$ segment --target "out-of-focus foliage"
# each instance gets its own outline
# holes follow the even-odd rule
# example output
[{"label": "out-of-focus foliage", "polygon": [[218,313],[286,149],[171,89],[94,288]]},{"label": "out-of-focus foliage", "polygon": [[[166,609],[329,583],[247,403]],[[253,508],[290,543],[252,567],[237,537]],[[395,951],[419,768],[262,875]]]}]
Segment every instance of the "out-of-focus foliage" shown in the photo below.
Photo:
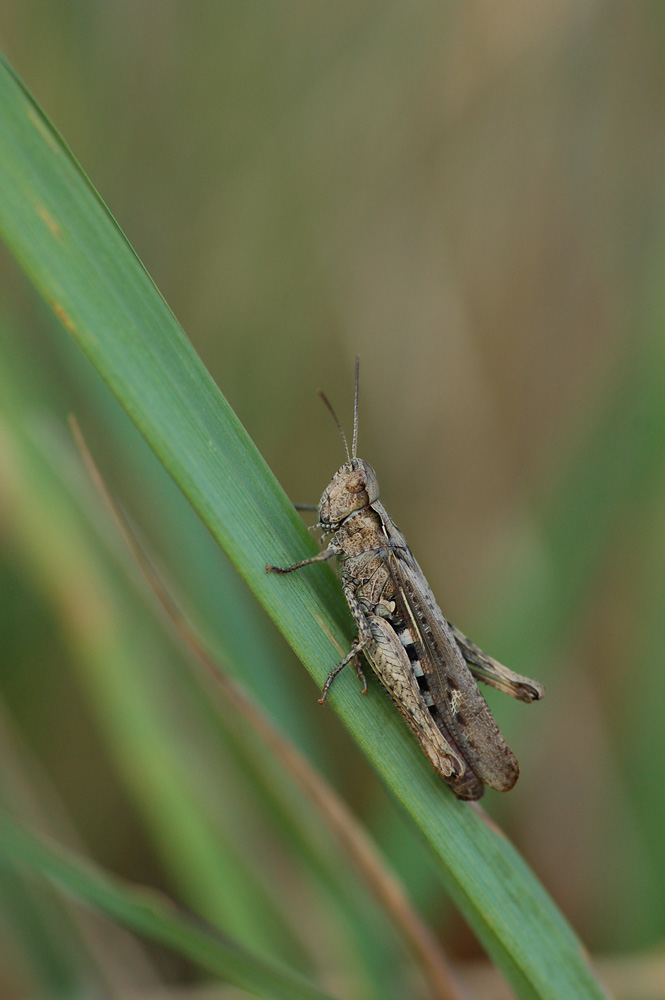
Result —
[{"label": "out-of-focus foliage", "polygon": [[[353,355],[362,358],[360,453],[378,469],[385,503],[407,536],[448,616],[501,660],[547,683],[547,700],[530,708],[489,698],[523,768],[512,796],[488,802],[593,952],[654,946],[665,931],[665,878],[661,634],[663,627],[665,396],[661,257],[663,241],[663,16],[658,5],[398,4],[49,4],[29,0],[0,11],[0,45],[82,162],[232,405],[294,500],[314,501],[341,459],[340,442],[314,391],[323,386],[349,423]],[[450,913],[426,858],[332,716],[317,709],[314,686],[283,650],[289,691],[261,673],[262,651],[274,637],[235,590],[203,532],[96,379],[8,259],[2,258],[3,369],[43,440],[75,410],[116,490],[202,615],[233,649],[251,642],[257,669],[252,679],[363,816],[456,956],[476,955],[475,945]],[[42,810],[53,795],[94,856],[121,873],[183,895],[213,917],[204,872],[177,871],[158,811],[180,815],[176,788],[151,797],[152,821],[137,814],[127,751],[131,727],[111,687],[100,690],[77,674],[64,611],[45,594],[34,559],[10,530],[0,497],[2,624],[3,741],[22,759],[22,785],[41,788]],[[305,968],[303,955],[334,953],[355,956],[314,880],[309,881],[252,813],[242,780],[220,755],[218,730],[202,728],[196,693],[190,707],[163,665],[172,653],[144,646],[181,761],[183,781],[210,782],[211,813],[194,831],[165,826],[180,843],[205,844],[217,810],[237,802],[223,829],[229,845],[241,842],[294,897],[293,927],[278,943],[271,908],[228,847],[225,871],[239,878],[232,921]],[[125,940],[103,956],[109,978],[131,965],[149,980],[188,976],[162,956],[156,969]],[[397,968],[407,963],[385,927],[371,940],[364,974],[378,977],[391,951]],[[141,615],[130,593],[124,598],[142,636]],[[3,961],[10,987],[25,973]],[[165,744],[160,734],[147,734],[156,758]]]}]

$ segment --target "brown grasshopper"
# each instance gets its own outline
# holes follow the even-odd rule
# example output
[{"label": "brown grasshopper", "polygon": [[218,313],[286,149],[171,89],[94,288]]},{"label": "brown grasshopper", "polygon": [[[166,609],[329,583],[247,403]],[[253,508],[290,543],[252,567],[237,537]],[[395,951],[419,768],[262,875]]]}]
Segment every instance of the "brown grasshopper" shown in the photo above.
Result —
[{"label": "brown grasshopper", "polygon": [[284,574],[337,556],[343,591],[359,630],[351,650],[327,677],[320,701],[324,702],[333,679],[351,661],[367,692],[367,686],[359,660],[362,652],[398,706],[431,763],[460,799],[475,800],[483,795],[485,783],[498,791],[510,791],[519,777],[519,765],[499,729],[473,677],[527,703],[542,698],[544,689],[537,681],[518,675],[488,656],[446,620],[404,538],[379,501],[377,475],[368,463],[357,457],[359,362],[356,358],[353,440],[351,454],[340,422],[326,397],[321,393],[343,437],[347,458],[323,493],[318,508],[318,526],[330,540],[326,548],[316,556],[283,568],[267,565],[266,570]]}]

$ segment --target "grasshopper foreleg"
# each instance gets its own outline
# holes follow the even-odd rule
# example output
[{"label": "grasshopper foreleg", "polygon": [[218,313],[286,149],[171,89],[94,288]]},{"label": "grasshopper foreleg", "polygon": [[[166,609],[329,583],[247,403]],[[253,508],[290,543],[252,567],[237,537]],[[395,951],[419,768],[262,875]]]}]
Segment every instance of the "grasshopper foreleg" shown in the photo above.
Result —
[{"label": "grasshopper foreleg", "polygon": [[267,572],[275,572],[281,574],[286,574],[310,565],[326,561],[334,557],[338,554],[338,549],[332,542],[325,550],[314,556],[286,567],[281,567],[270,565],[265,566]]},{"label": "grasshopper foreleg", "polygon": [[[354,662],[357,677],[362,680],[363,684],[362,694],[366,694],[368,687],[364,673],[361,666],[360,653],[372,639],[371,632],[368,627],[364,616],[354,596],[352,610],[359,627],[359,635],[354,641],[352,649],[333,670],[326,679],[319,702],[324,705],[332,682],[348,663]],[[326,561],[338,554],[338,547],[332,542],[326,549],[315,556],[286,567],[279,567],[271,565],[266,565],[266,571],[286,574],[310,565]],[[351,601],[347,594],[347,600]]]}]

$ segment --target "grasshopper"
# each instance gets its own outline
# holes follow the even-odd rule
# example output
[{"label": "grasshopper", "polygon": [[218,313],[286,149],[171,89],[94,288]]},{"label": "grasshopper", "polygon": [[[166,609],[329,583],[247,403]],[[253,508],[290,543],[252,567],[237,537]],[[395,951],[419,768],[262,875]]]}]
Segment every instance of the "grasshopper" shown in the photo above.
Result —
[{"label": "grasshopper", "polygon": [[318,555],[286,567],[266,566],[266,570],[284,574],[336,557],[339,562],[341,585],[358,629],[352,648],[328,676],[319,702],[324,703],[332,682],[347,664],[353,663],[366,693],[367,687],[360,660],[361,652],[387,689],[435,769],[461,800],[479,800],[486,785],[499,791],[510,791],[519,777],[519,765],[497,725],[474,678],[527,703],[542,698],[545,689],[538,682],[514,673],[478,648],[444,617],[405,539],[380,503],[377,476],[369,463],[357,457],[359,362],[356,358],[353,436],[351,454],[341,424],[326,397],[320,393],[341,434],[348,457],[325,489],[317,509],[319,516],[316,526],[330,542]]}]

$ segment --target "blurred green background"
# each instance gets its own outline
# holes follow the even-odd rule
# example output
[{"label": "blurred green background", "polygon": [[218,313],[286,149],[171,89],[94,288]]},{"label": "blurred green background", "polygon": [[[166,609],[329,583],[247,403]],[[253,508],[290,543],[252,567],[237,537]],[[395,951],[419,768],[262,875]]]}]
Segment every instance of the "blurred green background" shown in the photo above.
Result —
[{"label": "blurred green background", "polygon": [[[409,540],[447,616],[495,657],[548,685],[546,701],[528,708],[491,693],[488,699],[522,766],[521,782],[505,800],[490,792],[484,801],[520,848],[594,955],[628,955],[659,947],[665,931],[664,518],[665,501],[664,168],[665,19],[659,3],[458,4],[25,2],[0,8],[0,46],[82,164],[257,445],[294,501],[315,502],[344,455],[336,431],[315,393],[323,387],[350,430],[354,355],[361,355],[360,453],[378,470],[384,503]],[[121,543],[103,522],[67,435],[66,414],[76,412],[107,478],[225,657],[246,667],[245,681],[362,816],[456,959],[475,959],[480,949],[449,907],[417,841],[331,712],[318,709],[316,689],[253,603],[99,379],[3,250],[1,261],[0,355],[3,421],[36,445],[34,478],[15,483],[7,444],[0,501],[1,740],[8,767],[3,795],[19,797],[115,872],[157,887],[304,968],[361,962],[320,885],[275,814],[258,803],[233,743],[128,577]],[[95,665],[74,620],[97,564],[102,565],[135,645],[119,666]],[[189,983],[196,975],[166,951],[145,948],[106,927],[97,933],[98,961],[110,982]],[[407,958],[368,900],[358,901],[375,937],[364,946],[400,996],[410,975]],[[190,856],[205,857],[210,828],[229,845],[222,879],[238,878],[238,910],[219,914],[208,867],[193,875]],[[0,994],[26,997],[39,989],[29,963],[0,942]],[[193,787],[209,808],[207,833],[177,823]],[[178,764],[182,799],[155,777],[167,751]],[[5,912],[8,937],[29,953],[30,934]],[[142,699],[158,707],[156,728],[141,713]],[[52,571],[66,561],[72,593]],[[276,654],[283,668],[279,678],[265,664]],[[285,927],[277,896],[292,903]]]}]

